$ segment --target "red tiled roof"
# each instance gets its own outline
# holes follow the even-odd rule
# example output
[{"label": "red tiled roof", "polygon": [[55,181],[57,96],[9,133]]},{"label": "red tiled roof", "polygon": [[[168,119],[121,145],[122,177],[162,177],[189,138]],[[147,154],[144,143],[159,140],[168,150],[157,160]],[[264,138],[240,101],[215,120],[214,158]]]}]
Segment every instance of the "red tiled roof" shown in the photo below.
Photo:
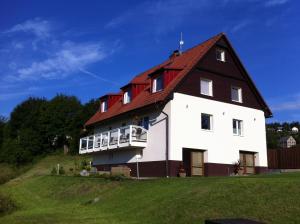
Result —
[{"label": "red tiled roof", "polygon": [[[224,34],[220,33],[204,42],[184,52],[178,56],[173,58],[170,58],[164,62],[138,75],[132,79],[130,83],[148,83],[149,86],[137,96],[129,103],[124,105],[121,100],[117,102],[109,108],[107,112],[101,113],[100,111],[95,113],[86,123],[85,125],[88,126],[119,115],[129,111],[144,107],[157,102],[164,101],[179,83],[206,53]],[[175,78],[161,91],[156,93],[152,93],[149,90],[151,82],[150,84],[149,74],[150,74],[160,69],[179,69],[181,70]]]}]

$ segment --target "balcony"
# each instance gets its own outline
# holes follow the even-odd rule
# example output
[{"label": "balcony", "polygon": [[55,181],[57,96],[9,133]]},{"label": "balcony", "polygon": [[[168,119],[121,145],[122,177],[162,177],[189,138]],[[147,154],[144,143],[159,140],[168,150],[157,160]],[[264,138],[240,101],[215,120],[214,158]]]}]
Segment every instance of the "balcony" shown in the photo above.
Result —
[{"label": "balcony", "polygon": [[79,152],[81,154],[96,152],[106,150],[120,148],[142,148],[146,147],[147,143],[147,130],[142,127],[134,125],[126,126],[97,134],[84,137],[80,139]]}]

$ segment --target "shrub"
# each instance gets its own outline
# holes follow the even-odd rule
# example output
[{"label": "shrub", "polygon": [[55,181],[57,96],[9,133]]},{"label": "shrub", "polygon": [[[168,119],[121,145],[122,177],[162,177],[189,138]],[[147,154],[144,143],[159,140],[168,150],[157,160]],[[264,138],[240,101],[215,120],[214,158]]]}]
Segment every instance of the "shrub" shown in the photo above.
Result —
[{"label": "shrub", "polygon": [[[59,173],[58,171],[59,175],[64,175],[65,174],[65,170],[64,170],[63,166],[59,166]],[[57,168],[54,166],[51,171],[51,173],[50,171],[51,175],[57,175]]]},{"label": "shrub", "polygon": [[60,165],[59,169],[59,173],[60,175],[64,175],[65,173],[65,171],[62,165],[61,167]]},{"label": "shrub", "polygon": [[241,169],[241,163],[242,162],[238,161],[234,163],[233,167],[233,171],[235,175],[237,175]]},{"label": "shrub", "polygon": [[0,167],[1,172],[0,173],[0,184],[2,184],[17,176],[17,171],[10,167],[9,165],[5,164],[1,164]]},{"label": "shrub", "polygon": [[1,193],[0,196],[0,216],[8,213],[14,210],[15,208],[16,210],[16,206],[12,199],[10,197],[2,195]]},{"label": "shrub", "polygon": [[51,175],[56,175],[57,174],[57,170],[56,167],[53,167],[51,171]]}]

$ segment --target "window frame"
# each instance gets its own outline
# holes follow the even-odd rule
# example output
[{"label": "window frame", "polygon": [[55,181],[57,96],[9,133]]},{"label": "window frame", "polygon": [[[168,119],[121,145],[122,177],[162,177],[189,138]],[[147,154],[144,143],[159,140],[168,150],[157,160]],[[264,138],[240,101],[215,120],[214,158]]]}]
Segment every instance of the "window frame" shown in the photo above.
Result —
[{"label": "window frame", "polygon": [[[159,75],[156,77],[152,79],[152,93],[154,93],[162,91],[164,89],[163,76],[161,73],[160,75]],[[157,89],[157,80],[160,79],[161,81],[161,89]]]},{"label": "window frame", "polygon": [[[232,121],[232,127],[233,135],[236,136],[244,136],[244,124],[243,120],[241,120],[233,118]],[[236,125],[236,131],[235,133],[234,122]],[[239,130],[240,128],[240,132]]]},{"label": "window frame", "polygon": [[102,102],[101,100],[101,105],[100,109],[102,113],[105,112],[107,112],[108,108],[108,104],[107,100],[103,100]]},{"label": "window frame", "polygon": [[[205,113],[201,113],[201,130],[206,131],[213,131],[213,115],[211,114]],[[203,115],[205,116],[209,116],[209,129],[203,128],[203,123],[202,118],[203,120]]]},{"label": "window frame", "polygon": [[[204,78],[200,78],[200,94],[203,95],[213,97],[213,80]],[[202,87],[202,81],[205,82],[207,82],[209,84],[208,89],[209,93],[207,94],[201,91],[203,90]]]},{"label": "window frame", "polygon": [[127,104],[131,102],[132,101],[132,97],[131,90],[129,89],[125,91],[124,90],[123,97],[123,104]]},{"label": "window frame", "polygon": [[[222,62],[226,62],[226,53],[225,49],[217,48],[216,51],[216,60]],[[220,54],[220,58],[218,57]]]},{"label": "window frame", "polygon": [[[231,86],[231,101],[239,103],[243,103],[243,99],[242,88],[237,86]],[[239,100],[237,100],[233,99],[233,94],[232,94],[234,89],[237,89],[238,93],[238,96]]]}]

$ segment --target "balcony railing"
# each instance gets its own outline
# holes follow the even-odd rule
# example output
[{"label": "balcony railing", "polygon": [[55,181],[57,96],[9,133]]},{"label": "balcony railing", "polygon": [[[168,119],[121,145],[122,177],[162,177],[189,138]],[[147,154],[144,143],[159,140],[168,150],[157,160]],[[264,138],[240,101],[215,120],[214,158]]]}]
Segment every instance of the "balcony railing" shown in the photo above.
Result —
[{"label": "balcony railing", "polygon": [[134,125],[130,125],[108,131],[85,137],[81,138],[80,140],[79,153],[81,154],[94,152],[111,149],[131,147],[136,148],[140,147],[142,148],[146,147],[147,143],[147,130],[142,127]]}]

